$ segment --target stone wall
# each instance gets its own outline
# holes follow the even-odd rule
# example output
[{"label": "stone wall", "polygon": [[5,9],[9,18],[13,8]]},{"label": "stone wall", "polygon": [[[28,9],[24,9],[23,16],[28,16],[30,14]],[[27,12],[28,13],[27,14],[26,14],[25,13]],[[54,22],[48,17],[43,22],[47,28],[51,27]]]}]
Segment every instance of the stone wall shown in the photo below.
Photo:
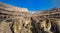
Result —
[{"label": "stone wall", "polygon": [[23,8],[19,7],[21,8],[14,6],[13,6],[6,4],[0,2],[0,8],[12,11],[24,12],[28,12],[28,9],[27,8]]}]

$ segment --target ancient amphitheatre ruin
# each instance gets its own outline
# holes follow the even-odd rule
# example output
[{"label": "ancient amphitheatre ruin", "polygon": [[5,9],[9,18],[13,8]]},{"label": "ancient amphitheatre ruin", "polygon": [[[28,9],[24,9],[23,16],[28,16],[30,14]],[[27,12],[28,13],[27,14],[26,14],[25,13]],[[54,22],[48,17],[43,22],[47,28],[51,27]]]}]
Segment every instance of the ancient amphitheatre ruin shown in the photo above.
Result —
[{"label": "ancient amphitheatre ruin", "polygon": [[0,33],[60,33],[60,8],[55,8],[48,10],[40,11],[36,12],[32,13],[34,12],[28,12],[30,11],[26,8],[21,8],[9,5],[8,4],[0,3]]}]

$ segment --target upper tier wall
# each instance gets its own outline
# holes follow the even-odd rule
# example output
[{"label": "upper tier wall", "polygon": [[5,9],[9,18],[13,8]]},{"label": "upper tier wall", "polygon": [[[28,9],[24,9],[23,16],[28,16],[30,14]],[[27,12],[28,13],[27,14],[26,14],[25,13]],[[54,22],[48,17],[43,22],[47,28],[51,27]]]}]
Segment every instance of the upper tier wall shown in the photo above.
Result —
[{"label": "upper tier wall", "polygon": [[0,2],[0,8],[2,8],[8,10],[15,11],[24,12],[28,12],[28,9],[26,8],[21,8],[13,6],[6,4]]}]

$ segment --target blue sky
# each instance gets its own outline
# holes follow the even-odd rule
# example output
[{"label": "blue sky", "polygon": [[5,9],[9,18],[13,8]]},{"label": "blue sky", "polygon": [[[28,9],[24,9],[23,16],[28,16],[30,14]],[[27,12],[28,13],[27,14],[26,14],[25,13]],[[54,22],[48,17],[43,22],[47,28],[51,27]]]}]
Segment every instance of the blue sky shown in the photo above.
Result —
[{"label": "blue sky", "polygon": [[15,6],[24,8],[28,8],[30,11],[41,10],[45,10],[50,9],[56,7],[60,7],[60,3],[59,5],[60,1],[60,0],[0,0],[0,2],[1,2]]}]

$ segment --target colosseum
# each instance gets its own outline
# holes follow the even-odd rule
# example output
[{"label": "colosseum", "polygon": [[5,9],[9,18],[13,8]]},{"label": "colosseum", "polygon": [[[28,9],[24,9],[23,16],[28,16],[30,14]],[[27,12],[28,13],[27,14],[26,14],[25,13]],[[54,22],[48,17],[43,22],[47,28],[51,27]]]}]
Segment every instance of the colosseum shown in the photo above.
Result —
[{"label": "colosseum", "polygon": [[49,10],[44,10],[36,12],[28,12],[30,11],[26,8],[20,8],[15,6],[7,5],[9,4],[0,3],[0,33],[60,33],[60,8],[53,8]]}]

